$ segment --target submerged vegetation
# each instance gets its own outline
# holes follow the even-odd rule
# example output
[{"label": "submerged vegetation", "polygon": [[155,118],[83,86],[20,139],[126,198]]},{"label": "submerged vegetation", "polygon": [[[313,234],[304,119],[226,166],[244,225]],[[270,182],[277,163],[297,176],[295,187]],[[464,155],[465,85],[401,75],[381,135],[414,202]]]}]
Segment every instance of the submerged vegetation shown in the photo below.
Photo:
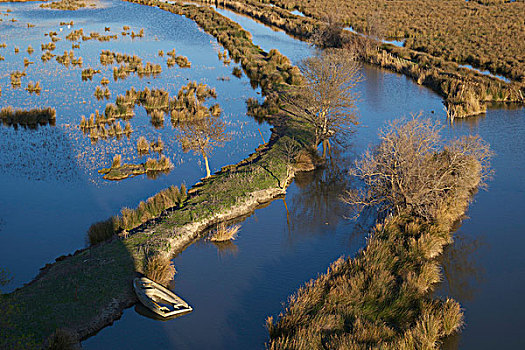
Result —
[{"label": "submerged vegetation", "polygon": [[390,214],[373,229],[365,248],[353,258],[341,258],[331,265],[326,273],[309,282],[290,298],[289,304],[276,322],[271,317],[266,321],[270,336],[269,349],[320,349],[327,348],[370,349],[437,349],[440,339],[459,330],[464,323],[461,308],[456,301],[435,299],[432,293],[436,285],[441,279],[438,257],[452,240],[451,233],[454,224],[465,213],[472,194],[489,173],[489,161],[491,154],[487,144],[473,135],[442,146],[438,126],[429,120],[415,118],[409,121],[395,121],[382,132],[380,145],[364,154],[351,172],[365,182],[363,192],[351,193],[346,198],[347,202],[358,207],[379,205],[379,209]]}]

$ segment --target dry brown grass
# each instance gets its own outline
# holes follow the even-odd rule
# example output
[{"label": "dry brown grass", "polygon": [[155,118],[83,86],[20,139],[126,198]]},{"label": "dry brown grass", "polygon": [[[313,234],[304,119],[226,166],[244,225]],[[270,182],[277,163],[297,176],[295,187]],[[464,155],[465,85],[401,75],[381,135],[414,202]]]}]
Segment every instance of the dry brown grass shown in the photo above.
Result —
[{"label": "dry brown grass", "polygon": [[405,43],[406,47],[451,61],[470,64],[519,81],[525,79],[525,63],[521,58],[525,49],[525,25],[522,19],[525,8],[524,1],[509,2],[500,1],[484,4],[479,1],[443,1],[421,0],[398,2],[380,0],[371,2],[366,0],[347,1],[339,0],[314,0],[306,2],[299,0],[273,0],[272,3],[287,9],[297,8],[307,15],[322,20],[336,11],[346,25],[351,26],[359,32],[376,36],[380,38],[406,38]]},{"label": "dry brown grass", "polygon": [[173,278],[176,272],[176,270],[172,262],[166,255],[162,254],[156,254],[147,258],[144,268],[144,275],[150,279],[162,285],[167,285]]},{"label": "dry brown grass", "polygon": [[239,231],[241,226],[239,225],[234,225],[228,226],[223,222],[217,225],[216,229],[212,232],[210,237],[210,241],[215,242],[223,242],[228,241],[235,240]]}]

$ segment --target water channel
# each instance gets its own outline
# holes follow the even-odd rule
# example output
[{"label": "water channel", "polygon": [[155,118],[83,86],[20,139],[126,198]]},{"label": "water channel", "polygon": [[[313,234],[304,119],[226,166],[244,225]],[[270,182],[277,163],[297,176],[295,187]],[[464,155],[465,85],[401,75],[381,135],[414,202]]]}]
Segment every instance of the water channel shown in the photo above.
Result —
[{"label": "water channel", "polygon": [[[443,260],[445,280],[437,291],[437,295],[455,297],[465,309],[466,326],[461,334],[445,341],[445,348],[477,349],[498,347],[503,344],[508,348],[522,348],[525,344],[520,334],[520,316],[525,310],[520,298],[525,290],[525,263],[520,253],[524,243],[525,219],[520,213],[525,191],[525,178],[521,175],[525,162],[525,111],[521,109],[489,109],[486,115],[457,122],[452,125],[447,124],[440,97],[403,76],[370,67],[362,67],[363,80],[358,89],[360,96],[359,106],[361,124],[348,140],[348,148],[333,158],[332,166],[312,174],[298,177],[286,194],[288,213],[282,200],[276,200],[266,207],[258,210],[243,222],[239,238],[230,247],[218,247],[211,244],[199,243],[192,245],[173,261],[179,272],[175,277],[174,288],[196,308],[193,313],[169,322],[154,321],[131,309],[126,310],[122,319],[82,344],[88,349],[107,347],[117,349],[144,345],[154,348],[207,349],[248,349],[263,348],[267,335],[264,325],[266,316],[277,316],[288,296],[306,281],[325,271],[331,262],[341,255],[352,256],[364,243],[363,227],[357,228],[345,218],[346,211],[338,201],[338,195],[349,180],[345,176],[344,167],[367,147],[377,142],[377,131],[387,120],[420,112],[445,124],[444,137],[448,138],[471,134],[479,134],[490,143],[496,154],[493,163],[495,175],[487,191],[480,191],[455,236],[457,241],[448,248]],[[296,63],[311,52],[308,46],[278,31],[274,31],[254,21],[226,10],[218,9],[220,13],[234,20],[252,33],[254,42],[266,50],[276,48]]]},{"label": "water channel", "polygon": [[[173,260],[178,271],[174,281],[174,289],[195,308],[192,313],[168,322],[156,321],[144,315],[138,307],[127,309],[120,320],[82,343],[85,349],[125,349],[146,347],[150,349],[263,349],[267,334],[263,324],[267,316],[277,316],[289,296],[306,281],[325,271],[329,264],[341,255],[351,256],[365,244],[366,227],[358,227],[346,218],[347,211],[338,199],[343,188],[350,184],[345,171],[356,156],[378,141],[377,133],[387,120],[419,113],[440,120],[445,126],[443,134],[447,138],[477,133],[490,143],[496,154],[493,163],[495,174],[487,191],[480,191],[455,235],[456,239],[443,256],[444,280],[436,294],[456,298],[465,309],[466,325],[461,334],[446,341],[445,347],[451,349],[524,348],[525,340],[521,335],[521,321],[525,306],[520,297],[525,291],[525,263],[521,251],[525,241],[525,217],[522,213],[525,184],[525,113],[524,109],[489,109],[485,115],[448,124],[440,97],[401,75],[366,66],[362,68],[363,81],[358,85],[360,123],[343,148],[335,150],[329,166],[313,173],[300,175],[290,187],[285,199],[276,200],[242,221],[239,236],[232,244],[219,246],[198,241]],[[59,225],[62,233],[50,236],[39,225],[47,220],[56,224],[56,208],[49,208],[33,221],[23,220],[23,211],[13,204],[41,207],[47,203],[45,195],[36,204],[30,204],[32,188],[24,185],[20,200],[10,187],[26,182],[11,177],[1,186],[3,221],[0,230],[2,265],[12,267],[23,261],[24,268],[15,271],[16,284],[28,281],[35,272],[35,268],[59,255],[81,247],[81,232],[72,219],[62,215],[64,223]],[[154,32],[162,43],[166,40],[181,40],[169,44],[183,51],[181,41],[189,45],[183,53],[195,64],[211,55],[216,57],[212,38],[202,33],[187,19],[156,9],[111,1],[117,10],[110,14],[111,7],[99,11],[105,20],[124,21],[117,8],[132,6],[138,26]],[[89,189],[92,199],[89,207],[79,204],[77,217],[87,224],[113,213],[123,205],[135,202],[174,182],[193,183],[202,171],[192,164],[156,181],[140,178],[116,184],[97,183]],[[307,45],[249,19],[224,10],[218,10],[252,33],[254,42],[266,50],[276,48],[296,63],[312,52]],[[222,91],[233,100],[241,100],[255,94],[243,79]],[[216,158],[217,167],[241,158],[257,145],[247,136],[243,148],[229,150],[236,156]],[[11,251],[22,246],[30,251],[21,257]],[[136,182],[131,196],[125,184]],[[84,193],[78,190],[71,193],[71,201]],[[246,124],[248,132],[256,132],[257,125]],[[27,248],[29,236],[37,241]],[[26,225],[15,230],[18,220]],[[215,62],[216,70],[223,69],[220,62]],[[45,185],[35,181],[37,189]],[[79,11],[67,17],[82,15]],[[230,68],[218,74],[229,74]],[[241,101],[237,110],[244,110]],[[53,219],[45,219],[48,215],[55,215]],[[86,187],[85,180],[79,188]]]}]

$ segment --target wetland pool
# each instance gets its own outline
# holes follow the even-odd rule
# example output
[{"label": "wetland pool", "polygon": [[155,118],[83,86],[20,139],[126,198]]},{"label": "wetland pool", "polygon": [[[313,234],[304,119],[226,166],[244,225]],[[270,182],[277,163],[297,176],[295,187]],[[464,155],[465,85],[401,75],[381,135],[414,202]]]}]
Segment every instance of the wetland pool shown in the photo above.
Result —
[{"label": "wetland pool", "polygon": [[[262,349],[268,336],[264,326],[266,317],[278,315],[289,296],[308,280],[325,271],[330,263],[342,255],[351,256],[365,244],[366,228],[346,219],[348,213],[338,200],[342,189],[350,184],[345,171],[356,156],[378,141],[378,131],[387,120],[419,113],[444,123],[443,138],[479,133],[489,143],[496,154],[493,160],[494,176],[487,189],[477,193],[465,219],[455,234],[455,243],[448,247],[443,259],[443,281],[436,292],[439,296],[456,298],[465,310],[466,325],[461,334],[446,340],[444,347],[450,349],[524,348],[525,341],[521,335],[521,316],[525,311],[525,306],[520,297],[525,291],[525,262],[521,251],[525,241],[525,218],[522,214],[525,189],[525,109],[489,109],[485,115],[448,124],[440,97],[403,76],[367,66],[362,68],[363,80],[358,86],[360,127],[347,140],[347,147],[334,156],[328,166],[313,173],[299,175],[288,190],[285,200],[277,199],[244,220],[238,238],[232,244],[219,246],[197,241],[173,260],[178,272],[175,276],[174,290],[193,306],[194,312],[177,319],[165,322],[155,321],[130,308],[125,311],[122,318],[81,344],[87,349],[125,349],[147,347],[153,349]],[[172,183],[192,183],[203,174],[191,157],[168,174],[155,181],[140,177],[117,183],[100,182],[82,167],[75,167],[79,180],[60,182],[52,171],[41,179],[32,179],[33,172],[20,177],[3,170],[0,208],[4,214],[0,226],[1,264],[15,276],[14,287],[31,279],[39,267],[61,254],[72,252],[83,245],[84,233],[92,222],[106,218],[125,205],[132,205]],[[175,74],[191,74],[186,77],[217,87],[218,99],[226,114],[245,113],[244,98],[257,95],[246,80],[224,82],[216,81],[216,76],[230,74],[231,67],[223,67],[216,55],[213,38],[203,33],[187,19],[157,9],[112,1],[109,7],[87,14],[73,12],[63,19],[99,14],[105,21],[145,28],[147,39],[151,30],[162,40],[181,39],[167,45],[153,46],[150,61],[161,46],[166,50],[174,47],[193,62],[190,71],[174,68]],[[252,33],[254,42],[266,50],[276,48],[296,63],[311,53],[308,45],[227,10],[218,10]],[[258,145],[257,128],[261,127],[267,139],[268,127],[247,123],[243,150],[231,149],[232,156],[219,156],[229,148],[220,149],[212,160],[214,169],[242,158]],[[47,139],[46,130],[51,130],[64,151],[72,149],[62,139],[76,145],[61,127],[61,112],[57,105],[57,127],[39,128],[35,134]],[[201,51],[207,48],[215,60],[213,72],[223,70],[215,76],[205,69],[197,76],[194,67],[210,67]],[[169,34],[161,34],[167,29],[154,26],[161,20],[167,23],[183,23]],[[133,19],[125,20],[119,6],[133,9],[138,14]],[[39,13],[31,4],[15,4],[12,14],[25,7]],[[2,78],[2,102],[6,95],[7,78]],[[97,104],[92,100],[90,107],[80,113],[90,114]],[[13,129],[0,128],[1,133],[16,133]],[[85,94],[92,96],[94,82]],[[70,110],[83,107],[71,102]],[[68,123],[79,122],[71,114]],[[31,132],[19,130],[27,139]],[[227,85],[221,93],[220,84]]]},{"label": "wetland pool", "polygon": [[[143,107],[135,107],[135,116],[129,121],[134,130],[130,138],[110,139],[93,144],[78,127],[82,115],[88,116],[96,110],[103,112],[106,104],[133,87],[137,90],[159,88],[167,90],[171,97],[190,81],[207,84],[217,91],[217,100],[210,99],[206,104],[219,103],[232,140],[214,151],[210,159],[211,171],[218,171],[223,165],[235,163],[243,159],[262,143],[260,130],[266,142],[270,135],[270,125],[258,123],[246,115],[245,100],[250,97],[259,98],[260,89],[254,90],[245,76],[239,79],[232,75],[232,69],[239,65],[233,62],[227,66],[218,59],[218,51],[224,51],[213,37],[205,33],[191,20],[152,8],[121,1],[103,1],[103,8],[68,11],[41,9],[38,2],[0,4],[0,11],[12,10],[5,18],[15,18],[18,22],[0,22],[0,43],[6,42],[7,48],[0,48],[0,54],[6,58],[0,64],[1,107],[28,108],[48,106],[57,110],[56,126],[44,126],[34,130],[0,125],[0,217],[0,265],[13,276],[13,281],[5,289],[9,291],[31,280],[45,264],[85,246],[86,232],[91,224],[116,214],[124,207],[136,207],[138,203],[170,185],[184,183],[189,187],[206,174],[200,156],[183,152],[175,137],[168,115],[162,129],[152,127]],[[97,170],[109,166],[114,154],[122,154],[123,162],[140,163],[148,157],[138,157],[135,147],[139,135],[155,142],[160,135],[165,145],[163,153],[169,157],[174,165],[170,173],[153,180],[144,175],[115,182],[103,180]],[[41,61],[41,44],[51,40],[43,34],[55,30],[61,40],[56,42],[56,55],[71,49],[72,42],[65,39],[67,34],[82,27],[85,33],[117,34],[119,40],[104,42],[94,40],[80,41],[80,48],[73,51],[84,60],[82,68],[62,66],[53,59],[45,63]],[[99,55],[102,49],[139,56],[143,61],[161,64],[162,72],[159,76],[139,78],[135,75],[114,82],[111,67],[100,64]],[[167,56],[159,57],[157,52],[173,50],[189,59],[192,68],[166,67]],[[24,56],[35,62],[26,68],[27,76],[22,78],[22,88],[13,89],[10,85],[9,72],[24,69]],[[103,77],[109,79],[110,99],[99,101],[92,95]],[[41,81],[43,89],[40,95],[30,94],[23,89],[29,81]],[[136,32],[144,27],[145,37],[132,39],[120,34],[126,25]],[[90,81],[81,81],[81,70],[89,67],[102,70]],[[25,51],[29,44],[36,50],[31,56]],[[60,22],[75,22],[70,28]],[[14,46],[20,47],[19,54],[14,53]],[[35,27],[28,28],[26,23],[33,23]]]}]

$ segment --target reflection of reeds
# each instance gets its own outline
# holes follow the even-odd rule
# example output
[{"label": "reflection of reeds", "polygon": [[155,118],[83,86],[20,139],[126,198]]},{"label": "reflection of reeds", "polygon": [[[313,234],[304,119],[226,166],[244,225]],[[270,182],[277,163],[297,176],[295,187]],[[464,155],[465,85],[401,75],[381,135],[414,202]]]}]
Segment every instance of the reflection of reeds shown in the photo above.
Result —
[{"label": "reflection of reeds", "polygon": [[240,229],[240,225],[236,225],[228,226],[223,222],[219,224],[218,224],[215,230],[212,234],[210,238],[210,241],[215,242],[222,242],[234,240],[236,238],[237,234]]},{"label": "reflection of reeds", "polygon": [[226,241],[220,242],[212,242],[215,247],[217,248],[218,254],[222,257],[224,257],[228,255],[235,255],[238,253],[239,249],[237,245],[233,242],[230,240]]}]

